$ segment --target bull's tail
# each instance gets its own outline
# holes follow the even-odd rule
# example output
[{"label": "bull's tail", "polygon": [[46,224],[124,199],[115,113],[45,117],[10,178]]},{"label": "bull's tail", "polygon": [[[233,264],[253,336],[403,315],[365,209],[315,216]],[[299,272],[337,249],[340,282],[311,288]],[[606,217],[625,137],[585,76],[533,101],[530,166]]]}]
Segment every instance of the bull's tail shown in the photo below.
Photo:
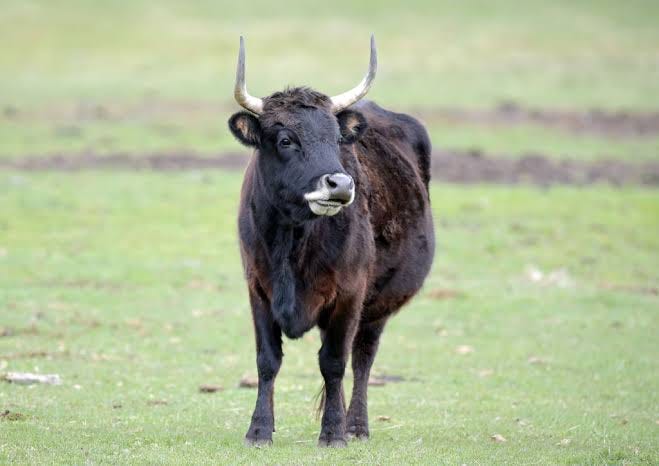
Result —
[{"label": "bull's tail", "polygon": [[[319,420],[325,409],[326,399],[326,387],[324,381],[319,390],[313,399],[315,406],[315,416],[316,420]],[[344,412],[346,412],[346,407],[345,396],[344,391],[342,386],[340,394],[342,407]]]},{"label": "bull's tail", "polygon": [[313,401],[315,406],[315,420],[319,420],[321,416],[324,411],[326,399],[325,385],[323,381],[319,390],[314,397]]}]

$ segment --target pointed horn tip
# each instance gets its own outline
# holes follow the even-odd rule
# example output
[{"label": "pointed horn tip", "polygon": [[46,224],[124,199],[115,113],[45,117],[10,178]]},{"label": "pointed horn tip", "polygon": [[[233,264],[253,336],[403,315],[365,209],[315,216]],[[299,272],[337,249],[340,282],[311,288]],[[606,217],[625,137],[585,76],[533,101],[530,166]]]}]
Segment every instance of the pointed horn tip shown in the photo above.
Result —
[{"label": "pointed horn tip", "polygon": [[331,97],[334,112],[336,113],[348,107],[363,98],[368,92],[371,87],[376,75],[377,69],[377,50],[376,50],[374,33],[372,33],[370,39],[370,53],[369,68],[367,73],[357,87],[350,90],[339,95]]},{"label": "pointed horn tip", "polygon": [[236,80],[234,88],[234,96],[237,103],[247,110],[257,115],[261,114],[263,110],[263,101],[262,99],[251,96],[247,91],[245,79],[245,56],[244,37],[240,34],[240,43],[236,75]]}]

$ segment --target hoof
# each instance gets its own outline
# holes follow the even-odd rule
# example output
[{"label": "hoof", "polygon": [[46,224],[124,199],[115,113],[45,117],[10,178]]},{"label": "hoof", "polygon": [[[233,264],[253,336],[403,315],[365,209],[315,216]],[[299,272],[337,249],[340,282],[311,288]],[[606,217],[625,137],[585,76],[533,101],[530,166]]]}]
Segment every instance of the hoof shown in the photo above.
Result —
[{"label": "hoof", "polygon": [[347,442],[345,437],[342,433],[343,429],[332,430],[328,432],[321,432],[319,437],[318,446],[321,447],[342,448],[347,446]]},{"label": "hoof", "polygon": [[246,446],[259,448],[271,446],[273,442],[271,438],[254,438],[246,437],[245,440],[245,444]]},{"label": "hoof", "polygon": [[342,438],[324,439],[320,438],[318,442],[318,447],[325,448],[345,448],[347,445],[347,441]]},{"label": "hoof", "polygon": [[369,434],[367,433],[355,434],[357,433],[347,433],[347,437],[349,440],[356,441],[361,441],[365,442],[369,440]]},{"label": "hoof", "polygon": [[369,438],[369,432],[367,427],[359,426],[353,426],[348,427],[346,434],[348,438],[352,440],[367,441]]}]

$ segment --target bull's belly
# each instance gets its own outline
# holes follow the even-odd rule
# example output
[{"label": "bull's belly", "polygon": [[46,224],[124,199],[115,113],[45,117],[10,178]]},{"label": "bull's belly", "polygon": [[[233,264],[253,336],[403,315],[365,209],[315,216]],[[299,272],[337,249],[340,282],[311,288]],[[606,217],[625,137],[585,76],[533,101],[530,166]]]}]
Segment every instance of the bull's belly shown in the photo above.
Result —
[{"label": "bull's belly", "polygon": [[390,247],[377,250],[376,275],[369,288],[362,313],[362,321],[371,322],[385,318],[395,313],[415,295],[421,288],[430,271],[434,257],[435,245],[434,230],[431,216],[428,211],[423,225],[410,232],[405,241],[398,245],[393,255]]}]

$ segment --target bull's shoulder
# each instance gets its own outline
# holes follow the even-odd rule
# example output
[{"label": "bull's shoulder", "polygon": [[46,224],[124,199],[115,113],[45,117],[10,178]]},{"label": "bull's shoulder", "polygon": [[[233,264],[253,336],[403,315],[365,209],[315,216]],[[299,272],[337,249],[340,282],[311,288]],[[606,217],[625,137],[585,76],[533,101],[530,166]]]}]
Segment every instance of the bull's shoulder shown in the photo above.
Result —
[{"label": "bull's shoulder", "polygon": [[419,120],[407,114],[394,112],[383,108],[371,101],[362,101],[352,107],[363,114],[366,119],[372,137],[378,137],[397,147],[401,155],[413,161],[418,169],[420,177],[427,189],[430,178],[430,169],[432,146],[427,130]]}]

